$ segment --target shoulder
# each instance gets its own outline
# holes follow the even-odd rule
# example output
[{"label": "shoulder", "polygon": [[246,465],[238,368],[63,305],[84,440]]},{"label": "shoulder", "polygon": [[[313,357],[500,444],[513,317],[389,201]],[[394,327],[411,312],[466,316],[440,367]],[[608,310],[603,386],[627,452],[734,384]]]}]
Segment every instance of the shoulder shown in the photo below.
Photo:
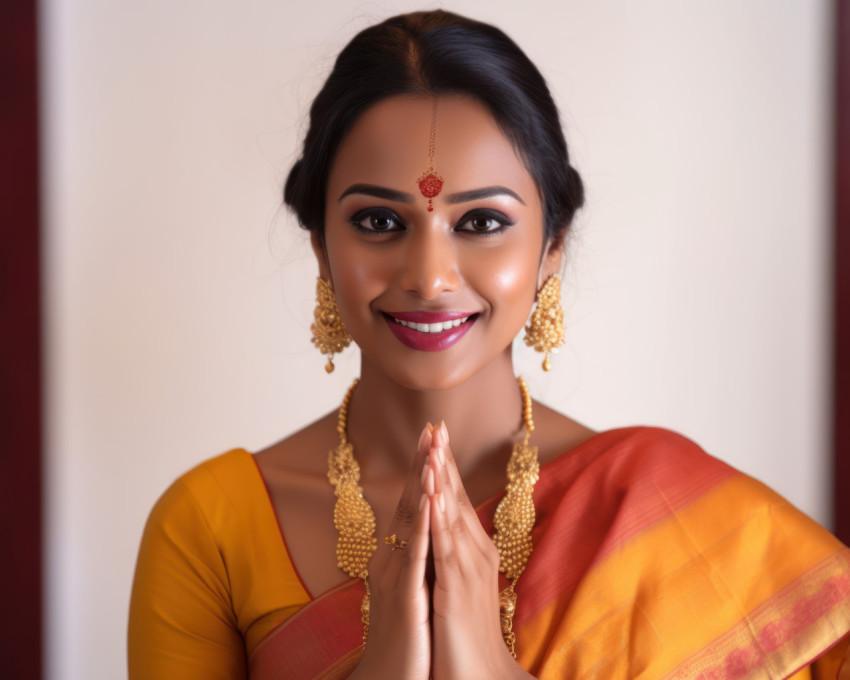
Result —
[{"label": "shoulder", "polygon": [[740,473],[727,464],[703,450],[696,442],[681,434],[665,428],[640,426],[608,430],[596,434],[568,453],[580,460],[583,465],[604,470],[606,482],[641,483],[664,487],[686,483],[696,478],[717,480]]},{"label": "shoulder", "polygon": [[180,535],[198,537],[203,534],[213,535],[227,524],[230,516],[239,512],[240,506],[262,497],[263,483],[251,454],[243,449],[235,449],[204,461],[183,474],[172,483],[156,502],[149,516],[146,532],[164,532],[175,540]]},{"label": "shoulder", "polygon": [[616,429],[598,433],[561,457],[558,467],[562,485],[581,480],[583,487],[593,489],[594,494],[616,499],[628,506],[634,503],[641,507],[648,504],[658,509],[691,507],[700,498],[704,507],[716,514],[720,506],[727,512],[740,517],[777,513],[778,508],[792,508],[787,500],[765,485],[707,452],[698,444],[682,434],[663,428],[641,426]]},{"label": "shoulder", "polygon": [[708,455],[698,444],[683,434],[666,428],[646,426],[634,426],[607,430],[596,434],[594,443],[601,448],[626,456],[655,456],[665,454],[671,454],[677,456],[691,456],[702,457]]},{"label": "shoulder", "polygon": [[175,482],[173,486],[193,495],[198,501],[203,501],[208,498],[231,494],[234,489],[247,482],[251,483],[256,481],[257,470],[251,453],[244,449],[233,449],[204,461],[182,474]]},{"label": "shoulder", "polygon": [[797,540],[806,537],[832,546],[837,542],[830,534],[771,488],[704,451],[697,443],[677,432],[656,427],[630,427],[599,433],[585,443],[586,451],[576,451],[584,458],[583,462],[600,491],[611,492],[625,504],[643,508],[653,506],[658,513],[675,511],[678,523],[687,524],[702,524],[708,519],[717,526],[726,524],[730,527],[759,527],[755,534],[762,536],[778,531]]},{"label": "shoulder", "polygon": [[695,442],[683,435],[665,428],[644,426],[626,427],[604,431],[595,431],[543,404],[534,402],[534,419],[537,426],[532,437],[533,443],[538,446],[541,465],[566,458],[571,461],[570,465],[603,465],[609,468],[611,474],[641,474],[650,475],[671,468],[697,465],[700,469],[711,468],[729,468],[724,463],[708,454]]},{"label": "shoulder", "polygon": [[242,484],[255,482],[257,473],[252,454],[243,449],[233,449],[202,462],[184,473],[173,482],[159,501],[166,503],[180,499],[191,499],[201,505],[229,496]]}]

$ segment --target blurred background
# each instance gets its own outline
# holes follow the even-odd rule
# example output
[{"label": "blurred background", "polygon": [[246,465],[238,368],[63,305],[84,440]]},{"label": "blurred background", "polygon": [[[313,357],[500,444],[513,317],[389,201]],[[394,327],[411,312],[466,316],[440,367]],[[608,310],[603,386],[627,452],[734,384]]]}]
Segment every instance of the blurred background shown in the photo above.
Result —
[{"label": "blurred background", "polygon": [[[341,46],[360,29],[393,14],[423,8],[415,2],[160,0],[42,0],[38,5],[40,283],[3,299],[38,298],[41,306],[40,421],[41,479],[41,603],[30,630],[13,629],[19,638],[43,627],[44,677],[59,680],[126,677],[126,620],[136,552],[148,510],[175,477],[204,459],[233,447],[260,449],[337,406],[359,365],[356,348],[345,351],[331,377],[309,341],[316,267],[305,235],[281,205],[281,183],[299,151],[309,105]],[[544,376],[539,357],[517,342],[516,363],[535,397],[597,429],[649,423],[679,430],[720,458],[764,481],[823,524],[833,528],[833,243],[835,3],[824,0],[682,2],[678,0],[457,1],[441,7],[496,24],[512,36],[542,70],[560,107],[571,154],[587,185],[588,201],[574,225],[564,283],[567,344]],[[3,465],[10,469],[16,449],[8,446]],[[14,516],[4,519],[6,533],[17,531]],[[16,137],[5,117],[3,139]]]}]

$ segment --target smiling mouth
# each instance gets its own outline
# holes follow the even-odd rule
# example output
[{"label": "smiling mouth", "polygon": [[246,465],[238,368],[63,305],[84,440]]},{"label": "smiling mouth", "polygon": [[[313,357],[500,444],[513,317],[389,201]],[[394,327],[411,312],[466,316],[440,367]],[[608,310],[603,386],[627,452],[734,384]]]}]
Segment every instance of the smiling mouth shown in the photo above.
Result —
[{"label": "smiling mouth", "polygon": [[384,313],[384,317],[390,329],[399,341],[411,349],[429,352],[437,352],[447,349],[456,343],[471,329],[480,313],[446,312],[440,313],[415,311],[411,312]]}]

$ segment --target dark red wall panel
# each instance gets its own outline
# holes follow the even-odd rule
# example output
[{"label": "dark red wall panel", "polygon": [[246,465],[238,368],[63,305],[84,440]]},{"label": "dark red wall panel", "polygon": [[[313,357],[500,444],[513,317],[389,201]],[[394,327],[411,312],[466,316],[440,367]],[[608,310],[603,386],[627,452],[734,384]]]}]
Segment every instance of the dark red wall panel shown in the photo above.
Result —
[{"label": "dark red wall panel", "polygon": [[0,539],[3,553],[0,562],[0,581],[3,585],[3,602],[0,623],[0,677],[20,679],[42,678],[42,610],[41,401],[39,200],[38,84],[36,3],[32,0],[1,0],[0,5],[0,197],[0,377]]}]

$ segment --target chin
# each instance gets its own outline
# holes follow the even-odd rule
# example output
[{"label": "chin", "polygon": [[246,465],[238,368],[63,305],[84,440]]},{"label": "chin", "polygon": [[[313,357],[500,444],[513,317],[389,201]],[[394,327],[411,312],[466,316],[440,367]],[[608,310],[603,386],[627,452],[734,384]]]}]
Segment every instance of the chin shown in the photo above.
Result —
[{"label": "chin", "polygon": [[408,389],[420,391],[444,391],[458,387],[466,382],[475,373],[470,371],[463,371],[454,366],[452,369],[441,370],[432,368],[425,370],[405,370],[397,374],[390,374],[392,378],[399,384]]},{"label": "chin", "polygon": [[381,372],[390,380],[407,389],[418,391],[440,391],[453,389],[463,384],[483,368],[480,364],[471,365],[468,361],[451,360],[445,354],[438,356],[434,353],[422,353],[422,356],[402,361],[388,361],[386,356],[379,361],[369,360],[372,369]]},{"label": "chin", "polygon": [[495,367],[504,361],[511,362],[511,348],[509,345],[504,351],[488,358],[480,350],[475,352],[427,352],[417,353],[413,356],[399,357],[381,356],[377,361],[372,358],[367,358],[371,370],[376,370],[384,374],[388,379],[405,388],[418,391],[442,391],[454,389]]}]

